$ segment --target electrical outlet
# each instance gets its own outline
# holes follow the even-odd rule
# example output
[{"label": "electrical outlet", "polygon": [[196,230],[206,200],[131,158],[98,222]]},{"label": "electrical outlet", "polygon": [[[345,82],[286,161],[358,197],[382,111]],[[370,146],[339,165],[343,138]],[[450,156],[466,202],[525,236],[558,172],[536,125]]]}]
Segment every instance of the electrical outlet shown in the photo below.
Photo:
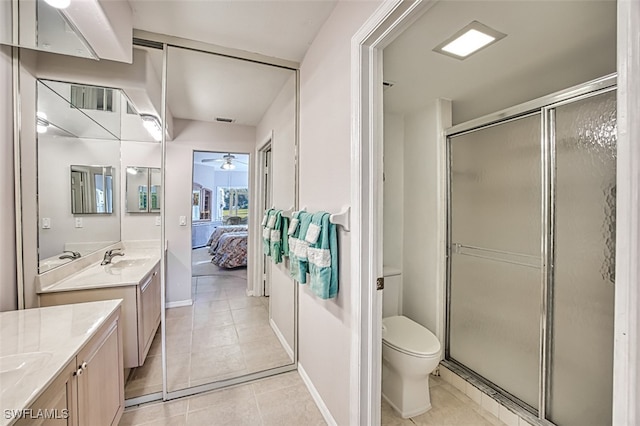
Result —
[{"label": "electrical outlet", "polygon": [[156,216],[155,219],[155,226],[161,226],[161,216]]},{"label": "electrical outlet", "polygon": [[78,228],[82,228],[83,226],[83,218],[81,217],[76,217],[75,220],[75,227]]},{"label": "electrical outlet", "polygon": [[179,219],[179,225],[181,226],[185,226],[187,225],[186,216],[180,216]]},{"label": "electrical outlet", "polygon": [[51,227],[51,219],[49,218],[42,218],[42,229],[50,229]]}]

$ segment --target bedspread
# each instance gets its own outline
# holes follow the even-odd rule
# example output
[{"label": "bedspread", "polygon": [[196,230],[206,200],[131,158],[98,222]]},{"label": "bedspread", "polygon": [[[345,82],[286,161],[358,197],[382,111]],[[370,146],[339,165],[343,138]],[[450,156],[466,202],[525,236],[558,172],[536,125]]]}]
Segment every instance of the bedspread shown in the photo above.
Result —
[{"label": "bedspread", "polygon": [[212,263],[220,267],[227,268],[234,268],[248,265],[247,264],[247,246],[248,232],[229,232],[221,234],[216,247],[212,247],[214,255],[213,254]]},{"label": "bedspread", "polygon": [[247,225],[222,225],[215,228],[210,237],[206,245],[210,246],[209,251],[211,254],[215,254],[215,249],[217,246],[221,236],[226,233],[235,232],[247,232],[248,228]]}]

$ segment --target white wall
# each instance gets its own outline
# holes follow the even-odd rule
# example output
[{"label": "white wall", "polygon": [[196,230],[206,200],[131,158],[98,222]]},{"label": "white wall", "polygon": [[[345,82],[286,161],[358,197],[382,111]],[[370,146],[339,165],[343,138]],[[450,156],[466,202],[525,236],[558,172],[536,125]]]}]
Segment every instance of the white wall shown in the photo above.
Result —
[{"label": "white wall", "polygon": [[[166,204],[166,237],[168,244],[167,277],[166,303],[191,302],[191,208],[193,151],[218,151],[244,153],[254,153],[256,136],[254,127],[220,123],[213,123],[185,120],[174,120],[175,139],[167,143],[165,180],[166,184],[165,196],[170,202]],[[179,216],[186,216],[187,226],[179,226]],[[249,270],[252,263],[252,247],[249,246]],[[249,282],[249,287],[253,288],[253,283]],[[253,224],[249,223],[250,229],[253,229]],[[251,278],[251,269],[247,277]]]},{"label": "white wall", "polygon": [[144,142],[122,141],[121,146],[121,165],[118,172],[119,173],[122,190],[122,195],[120,205],[122,206],[121,223],[121,238],[123,241],[140,240],[160,240],[161,227],[156,224],[156,218],[159,217],[159,213],[126,213],[126,184],[127,178],[126,167],[131,166],[161,168],[161,144],[153,142]]},{"label": "white wall", "polygon": [[442,267],[442,244],[443,228],[441,210],[444,206],[440,191],[442,182],[440,157],[444,151],[437,146],[442,143],[440,130],[451,125],[451,107],[449,101],[434,100],[424,109],[406,115],[404,133],[405,137],[404,152],[404,208],[403,291],[403,314],[426,327],[435,333],[439,333],[441,311],[440,298],[445,286],[439,275]]},{"label": "white wall", "polygon": [[404,201],[404,116],[385,112],[384,119],[384,199],[383,216],[384,220],[383,253],[384,265],[393,267],[401,270],[403,265]]},{"label": "white wall", "polygon": [[[357,1],[353,2],[339,2],[310,47],[301,65],[300,79],[300,205],[306,205],[310,212],[320,211],[339,212],[343,206],[350,204],[351,114],[351,38],[378,6],[378,2]],[[357,325],[350,323],[352,305],[356,303],[351,294],[350,272],[350,234],[339,230],[339,290],[337,298],[324,301],[309,292],[305,286],[301,286],[299,305],[299,361],[337,424],[342,425],[350,424],[350,383],[351,338]]]},{"label": "white wall", "polygon": [[15,232],[13,142],[13,124],[11,47],[5,46],[0,46],[0,91],[3,95],[0,99],[0,205],[4,206],[0,211],[0,271],[2,271],[2,278],[0,282],[0,311],[15,310],[17,306],[16,259]]},{"label": "white wall", "polygon": [[[295,205],[295,175],[296,109],[295,98],[296,82],[295,74],[292,70],[291,76],[263,117],[257,128],[257,144],[260,145],[271,137],[271,163],[272,203],[278,209],[289,209]],[[270,318],[284,338],[290,349],[294,348],[295,329],[294,324],[294,309],[295,283],[289,275],[287,267],[288,263],[275,264],[268,262],[270,282]]]}]

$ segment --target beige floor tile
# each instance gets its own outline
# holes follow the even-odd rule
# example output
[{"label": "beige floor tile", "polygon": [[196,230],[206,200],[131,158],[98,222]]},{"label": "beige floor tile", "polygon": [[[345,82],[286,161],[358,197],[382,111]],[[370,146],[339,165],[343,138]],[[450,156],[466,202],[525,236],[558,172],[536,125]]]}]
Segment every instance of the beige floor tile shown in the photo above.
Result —
[{"label": "beige floor tile", "polygon": [[126,409],[119,423],[120,426],[130,426],[142,424],[169,418],[185,414],[187,411],[188,403],[186,399],[182,400],[154,403],[137,407],[133,407]]},{"label": "beige floor tile", "polygon": [[193,325],[193,320],[192,316],[182,317],[170,318],[166,319],[166,335],[180,335],[186,333],[190,333]]},{"label": "beige floor tile", "polygon": [[230,307],[227,299],[222,299],[218,300],[196,300],[195,304],[194,313],[202,314],[204,312],[210,312],[229,311]]},{"label": "beige floor tile", "polygon": [[188,411],[194,411],[208,408],[215,405],[223,404],[236,403],[239,405],[247,401],[255,401],[251,386],[249,384],[236,387],[215,391],[193,396],[189,398]]},{"label": "beige floor tile", "polygon": [[239,343],[238,335],[234,326],[229,324],[229,326],[219,327],[193,329],[192,344],[191,348],[192,352],[202,352],[222,346],[234,345]]},{"label": "beige floor tile", "polygon": [[268,314],[267,310],[262,307],[251,307],[249,308],[237,309],[231,311],[233,318],[234,324],[268,324]]},{"label": "beige floor tile", "polygon": [[264,424],[269,425],[322,425],[326,424],[320,412],[311,397],[306,387],[302,384],[287,387],[262,393],[256,394],[256,398]]},{"label": "beige floor tile", "polygon": [[228,299],[235,298],[245,297],[249,297],[247,294],[247,289],[245,288],[225,288],[224,291]]},{"label": "beige floor tile", "polygon": [[189,306],[187,306],[171,308],[166,309],[166,311],[165,315],[167,319],[192,316],[193,312],[193,305]]},{"label": "beige floor tile", "polygon": [[296,386],[305,386],[297,371],[292,371],[292,372],[280,374],[275,376],[259,380],[252,383],[252,387],[256,395],[268,392],[277,391],[286,388]]},{"label": "beige floor tile", "polygon": [[198,303],[204,301],[221,300],[225,300],[228,298],[227,295],[223,289],[216,289],[211,291],[207,292],[196,293],[195,301]]},{"label": "beige floor tile", "polygon": [[245,296],[245,297],[229,299],[228,301],[231,309],[238,309],[256,306],[265,307],[260,297],[251,297]]},{"label": "beige floor tile", "polygon": [[187,425],[194,426],[228,425],[239,426],[243,425],[252,426],[261,425],[260,413],[254,399],[246,398],[240,401],[231,401],[210,406],[204,409],[193,411],[189,411],[187,415]]},{"label": "beige floor tile", "polygon": [[208,328],[228,326],[232,326],[234,323],[234,319],[230,310],[224,311],[210,312],[201,311],[197,309],[193,319],[193,325],[194,331],[198,329],[204,328]]},{"label": "beige floor tile", "polygon": [[241,371],[245,369],[245,363],[243,358],[241,349],[239,345],[221,346],[212,351],[198,352],[191,354],[191,368],[189,377],[192,381],[197,379],[208,378],[214,378],[232,373]]},{"label": "beige floor tile", "polygon": [[239,340],[242,343],[247,343],[253,341],[260,340],[264,339],[268,337],[273,337],[277,339],[273,330],[269,324],[247,324],[243,326],[241,325],[236,325],[236,328]]}]

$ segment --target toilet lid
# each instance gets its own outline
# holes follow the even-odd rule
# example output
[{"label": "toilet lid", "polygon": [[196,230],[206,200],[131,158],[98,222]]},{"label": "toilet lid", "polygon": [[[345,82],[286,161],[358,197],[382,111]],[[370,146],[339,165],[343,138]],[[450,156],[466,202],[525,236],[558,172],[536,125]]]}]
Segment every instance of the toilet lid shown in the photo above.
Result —
[{"label": "toilet lid", "polygon": [[435,355],[439,353],[441,348],[440,342],[433,333],[421,325],[406,317],[402,316],[395,316],[391,317],[383,318],[383,341],[389,345],[403,352],[424,356]]}]

